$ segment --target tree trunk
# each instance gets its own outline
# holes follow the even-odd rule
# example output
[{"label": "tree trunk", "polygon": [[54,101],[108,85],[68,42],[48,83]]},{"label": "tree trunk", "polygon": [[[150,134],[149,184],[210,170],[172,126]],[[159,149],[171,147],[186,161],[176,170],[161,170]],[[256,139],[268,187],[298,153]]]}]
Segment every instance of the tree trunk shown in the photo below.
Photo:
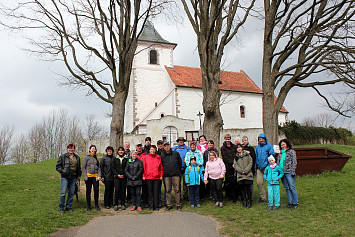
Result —
[{"label": "tree trunk", "polygon": [[114,149],[116,149],[124,144],[123,141],[124,124],[125,108],[125,102],[127,97],[124,92],[118,92],[117,94],[116,92],[112,105],[112,117],[110,129],[110,145],[114,147]]}]

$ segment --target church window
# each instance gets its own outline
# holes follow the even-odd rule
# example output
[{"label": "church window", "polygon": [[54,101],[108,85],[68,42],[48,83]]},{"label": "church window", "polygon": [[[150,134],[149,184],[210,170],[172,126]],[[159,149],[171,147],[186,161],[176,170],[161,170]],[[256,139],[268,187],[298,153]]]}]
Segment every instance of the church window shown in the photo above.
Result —
[{"label": "church window", "polygon": [[240,106],[240,116],[241,118],[245,118],[245,106],[241,105],[243,106]]},{"label": "church window", "polygon": [[158,64],[158,58],[157,51],[155,50],[151,50],[149,53],[149,63],[152,64]]}]

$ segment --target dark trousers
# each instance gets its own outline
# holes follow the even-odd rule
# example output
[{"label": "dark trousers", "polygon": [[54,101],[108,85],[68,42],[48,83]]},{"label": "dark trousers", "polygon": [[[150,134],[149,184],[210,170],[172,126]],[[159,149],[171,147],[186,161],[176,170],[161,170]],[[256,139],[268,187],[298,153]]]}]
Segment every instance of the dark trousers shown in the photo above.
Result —
[{"label": "dark trousers", "polygon": [[226,165],[226,170],[224,186],[225,188],[225,193],[226,199],[233,200],[231,199],[235,199],[235,193],[236,179],[234,175],[234,169],[232,166]]},{"label": "dark trousers", "polygon": [[190,201],[191,205],[200,204],[200,200],[199,191],[200,185],[190,185],[189,188],[190,197]]},{"label": "dark trousers", "polygon": [[159,206],[159,191],[160,185],[161,183],[159,179],[155,180],[146,180],[148,195],[148,200],[149,208],[154,210],[158,208]]},{"label": "dark trousers", "polygon": [[133,206],[140,207],[141,205],[140,206],[141,198],[141,187],[143,186],[139,185],[137,186],[129,186],[130,192],[131,192],[132,202]]},{"label": "dark trousers", "polygon": [[104,198],[104,205],[107,206],[113,206],[113,197],[114,185],[114,181],[112,180],[107,180],[105,179],[104,183],[105,187]]},{"label": "dark trousers", "polygon": [[180,187],[180,193],[182,194],[182,198],[185,200],[188,200],[188,189],[185,178],[185,171],[186,167],[184,170],[181,170],[182,178],[182,183],[183,181],[182,186],[183,187],[182,192]]},{"label": "dark trousers", "polygon": [[146,180],[143,180],[142,190],[141,201],[143,203],[147,204],[148,202],[148,194]]},{"label": "dark trousers", "polygon": [[120,205],[125,205],[126,193],[126,178],[121,178],[115,177],[114,180],[115,196],[114,201],[114,205],[116,206],[118,205],[118,201],[120,198]]},{"label": "dark trousers", "polygon": [[127,197],[126,198],[127,202],[128,202],[132,201],[131,190],[132,186],[127,186]]},{"label": "dark trousers", "polygon": [[213,197],[216,202],[223,202],[223,193],[222,189],[223,179],[219,179],[213,180],[215,179],[210,179],[211,186],[211,190],[212,194]]},{"label": "dark trousers", "polygon": [[94,194],[95,206],[98,206],[99,194],[99,181],[96,180],[96,177],[88,177],[87,181],[85,181],[86,185],[86,195],[87,207],[91,207],[91,194],[92,186],[94,190]]}]

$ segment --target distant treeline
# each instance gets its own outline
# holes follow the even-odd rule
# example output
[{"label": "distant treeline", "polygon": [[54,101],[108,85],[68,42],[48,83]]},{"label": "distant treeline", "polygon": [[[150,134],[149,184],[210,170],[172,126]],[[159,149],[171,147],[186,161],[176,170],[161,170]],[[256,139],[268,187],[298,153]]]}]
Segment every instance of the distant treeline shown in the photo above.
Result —
[{"label": "distant treeline", "polygon": [[295,121],[287,122],[283,127],[279,127],[279,132],[285,135],[292,143],[296,145],[309,144],[335,144],[354,145],[354,137],[352,136],[352,132],[344,128],[324,127],[318,127],[303,125],[301,125]]}]

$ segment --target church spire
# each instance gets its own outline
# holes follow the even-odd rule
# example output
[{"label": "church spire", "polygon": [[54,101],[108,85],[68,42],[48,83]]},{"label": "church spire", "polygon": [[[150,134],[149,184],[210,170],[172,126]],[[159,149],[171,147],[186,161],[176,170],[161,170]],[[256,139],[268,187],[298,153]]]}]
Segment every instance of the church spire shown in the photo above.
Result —
[{"label": "church spire", "polygon": [[147,41],[151,42],[160,43],[172,44],[177,45],[174,43],[172,43],[162,38],[161,36],[154,27],[152,23],[149,21],[147,21],[145,25],[141,34],[138,39],[140,41]]}]

